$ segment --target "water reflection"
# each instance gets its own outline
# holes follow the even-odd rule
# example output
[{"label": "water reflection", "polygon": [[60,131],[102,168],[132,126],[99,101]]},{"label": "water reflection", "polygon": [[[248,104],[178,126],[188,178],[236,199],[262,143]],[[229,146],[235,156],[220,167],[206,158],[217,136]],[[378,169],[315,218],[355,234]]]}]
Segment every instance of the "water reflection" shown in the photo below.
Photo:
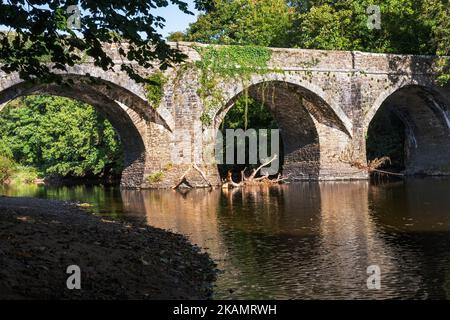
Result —
[{"label": "water reflection", "polygon": [[120,191],[117,187],[98,185],[77,185],[50,187],[39,185],[28,184],[26,185],[19,185],[11,187],[7,186],[0,186],[0,195],[10,196],[31,197],[75,202],[91,204],[90,211],[98,215],[106,215],[118,218],[122,217],[123,208],[121,198]]},{"label": "water reflection", "polygon": [[402,291],[416,298],[450,298],[450,200],[448,196],[450,189],[450,179],[412,179],[405,182],[371,187],[369,193],[372,217],[376,224],[378,233],[382,234],[386,244],[392,251],[392,255],[396,260],[401,269],[401,278],[412,283],[408,288],[402,287]]},{"label": "water reflection", "polygon": [[[258,187],[251,189],[226,191],[216,190],[212,191],[196,190],[185,193],[158,191],[137,192],[127,191],[122,193],[125,204],[126,211],[131,215],[145,215],[148,224],[186,234],[194,242],[207,249],[224,271],[217,284],[216,296],[222,298],[420,298],[445,296],[445,292],[436,287],[436,272],[431,270],[425,276],[422,268],[427,268],[429,260],[424,259],[416,243],[424,244],[425,238],[404,240],[406,234],[412,226],[409,216],[422,212],[420,204],[430,207],[429,202],[419,200],[415,193],[423,194],[420,189],[427,188],[430,182],[417,182],[371,186],[367,182],[348,182],[306,183],[272,187]],[[430,210],[432,219],[422,215],[424,222],[419,228],[439,228],[449,231],[449,202],[434,204]],[[382,271],[382,290],[367,290],[367,266],[374,264],[379,265]],[[447,182],[439,194],[443,195],[450,187]],[[445,243],[441,249],[447,254],[449,246]],[[447,269],[443,267],[439,274],[444,275]],[[139,200],[142,204],[140,209],[135,206]]]},{"label": "water reflection", "polygon": [[[450,199],[447,195],[450,190],[450,180],[415,179],[373,186],[366,181],[348,182],[301,183],[280,186],[258,187],[243,190],[139,191],[108,189],[86,189],[42,190],[30,195],[96,203],[97,212],[101,214],[113,212],[120,217],[185,234],[193,242],[206,249],[217,262],[222,271],[217,282],[215,298],[295,298],[299,299],[318,298],[449,298],[450,275]],[[367,267],[374,264],[379,265],[382,273],[381,290],[367,290]]]},{"label": "water reflection", "polygon": [[214,257],[219,260],[224,259],[227,251],[221,244],[217,215],[217,210],[220,199],[220,192],[203,190],[192,190],[186,193],[170,190],[137,191],[133,190],[122,190],[121,193],[124,206],[124,215],[129,219],[176,232],[181,233],[189,237],[191,242],[200,246],[206,250],[217,253]]}]

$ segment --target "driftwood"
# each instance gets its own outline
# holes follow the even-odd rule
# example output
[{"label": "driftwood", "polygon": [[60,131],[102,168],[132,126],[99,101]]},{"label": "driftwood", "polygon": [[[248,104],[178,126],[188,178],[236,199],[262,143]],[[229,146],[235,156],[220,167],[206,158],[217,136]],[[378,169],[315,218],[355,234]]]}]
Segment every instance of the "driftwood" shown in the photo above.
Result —
[{"label": "driftwood", "polygon": [[200,174],[204,180],[208,185],[210,187],[212,187],[212,185],[208,179],[207,178],[204,172],[194,163],[192,166],[196,171],[200,173]]},{"label": "driftwood", "polygon": [[385,175],[404,176],[404,174],[377,169],[387,163],[391,164],[391,159],[388,157],[382,157],[380,158],[376,158],[372,160],[368,161],[368,165],[367,165],[369,174],[370,173],[377,173]]},{"label": "driftwood", "polygon": [[349,164],[353,167],[355,167],[361,170],[367,170],[368,174],[377,173],[384,175],[390,175],[394,176],[403,177],[405,174],[393,172],[377,169],[387,163],[391,164],[391,159],[386,156],[380,158],[376,158],[372,160],[370,160],[365,164],[357,160],[354,160],[353,153],[348,152],[341,155],[339,159],[342,162]]},{"label": "driftwood", "polygon": [[189,184],[188,184],[184,182],[188,182],[186,180],[186,176],[188,175],[192,168],[192,166],[190,166],[183,174],[180,178],[178,183],[172,187],[172,189],[176,189],[178,188],[184,183],[188,186],[190,187]]},{"label": "driftwood", "polygon": [[258,185],[265,184],[263,185],[274,184],[278,184],[284,182],[289,177],[284,177],[280,174],[274,179],[269,178],[269,176],[265,175],[260,177],[256,177],[260,170],[271,163],[278,158],[276,154],[270,160],[262,164],[257,168],[252,170],[251,174],[247,177],[245,174],[246,168],[241,171],[241,181],[237,182],[233,181],[231,171],[228,171],[227,176],[221,188],[238,188],[243,186]]},{"label": "driftwood", "polygon": [[204,172],[194,163],[186,170],[180,178],[179,182],[171,188],[173,189],[177,189],[178,188],[184,183],[187,187],[192,188],[192,186],[187,182],[186,177],[190,172],[193,169],[197,171],[201,176],[205,182],[206,182],[209,187],[212,187],[212,185],[208,179],[207,178]]}]

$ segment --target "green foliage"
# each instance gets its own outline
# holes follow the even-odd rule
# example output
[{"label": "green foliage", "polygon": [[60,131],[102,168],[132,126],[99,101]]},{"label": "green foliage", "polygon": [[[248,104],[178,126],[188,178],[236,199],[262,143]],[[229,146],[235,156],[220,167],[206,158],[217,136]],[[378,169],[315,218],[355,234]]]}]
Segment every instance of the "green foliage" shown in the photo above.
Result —
[{"label": "green foliage", "polygon": [[149,183],[156,183],[161,182],[164,178],[164,172],[162,171],[156,171],[148,176],[147,179]]},{"label": "green foliage", "polygon": [[152,105],[154,109],[158,108],[161,102],[161,100],[164,94],[164,86],[167,80],[164,75],[160,72],[156,72],[156,73],[147,78],[147,82],[145,85],[146,96],[148,100]]},{"label": "green foliage", "polygon": [[[106,70],[111,69],[114,65],[113,57],[104,50],[103,43],[111,43],[117,45],[119,55],[132,61],[143,67],[148,68],[152,66],[152,61],[159,61],[162,68],[167,67],[171,62],[183,60],[184,56],[177,50],[170,48],[161,37],[158,29],[164,26],[164,19],[154,14],[154,10],[159,7],[166,7],[170,4],[175,4],[182,12],[189,13],[185,2],[178,0],[166,0],[162,1],[142,0],[117,1],[113,3],[106,1],[26,0],[28,1],[0,1],[0,23],[8,32],[0,32],[0,59],[5,63],[1,68],[6,72],[18,71],[22,79],[31,79],[35,77],[51,80],[58,77],[53,73],[53,68],[64,70],[66,65],[73,65],[82,61],[82,53],[92,58],[95,64]],[[67,22],[73,20],[74,12],[67,9],[72,5],[77,5],[80,15],[79,30],[75,31],[71,29]],[[121,65],[121,69],[127,72],[131,78],[140,81],[146,81],[136,73],[135,66],[131,63]],[[41,61],[50,60],[55,64],[52,68]]]},{"label": "green foliage", "polygon": [[[267,64],[271,56],[271,51],[265,47],[253,46],[225,46],[223,47],[211,46],[205,47],[196,47],[202,59],[195,64],[200,69],[200,80],[199,78],[200,87],[198,91],[199,96],[204,101],[205,109],[200,119],[204,125],[210,125],[212,120],[208,112],[213,106],[224,105],[225,102],[221,91],[217,84],[222,80],[232,78],[241,80],[245,85],[250,79],[251,75],[256,73],[263,74],[269,71]],[[244,97],[248,98],[246,92]]]},{"label": "green foliage", "polygon": [[[277,125],[271,114],[262,103],[260,103],[250,97],[246,100],[244,96],[240,96],[235,102],[233,106],[227,113],[222,124],[222,130],[227,129],[251,128],[256,129],[276,129]],[[248,121],[242,115],[248,112]]]},{"label": "green foliage", "polygon": [[438,0],[429,0],[429,4],[426,9],[426,19],[431,29],[432,34],[431,41],[437,49],[436,53],[440,56],[448,56],[445,58],[441,58],[438,62],[438,83],[444,85],[450,82],[450,58],[448,58],[450,55],[450,4],[448,1]]},{"label": "green foliage", "polygon": [[110,123],[103,118],[90,106],[67,98],[47,96],[30,96],[17,99],[8,104],[0,115],[0,149],[3,155],[14,159],[19,165],[35,167],[41,176],[72,176],[76,177],[101,176],[120,173],[122,160],[122,150],[116,134]]},{"label": "green foliage", "polygon": [[36,168],[25,166],[18,164],[13,160],[6,156],[0,155],[0,184],[16,185],[25,184],[31,184],[35,182],[39,178],[39,174]]},{"label": "green foliage", "polygon": [[223,78],[247,78],[254,73],[264,73],[267,68],[267,64],[271,56],[271,52],[268,48],[257,46],[225,46],[221,47],[213,46],[209,46],[205,47],[196,47],[203,59],[196,64],[198,65],[202,71],[208,71],[207,74],[213,73]]},{"label": "green foliage", "polygon": [[[353,12],[349,10],[343,10],[335,11],[330,5],[326,4],[319,7],[314,7],[308,12],[303,14],[299,35],[297,41],[301,42],[305,48],[330,49],[344,49],[355,46],[354,41],[358,41],[358,39],[348,38],[342,34],[346,30],[353,27],[352,26],[354,22],[351,18]],[[318,25],[322,26],[318,29]]]},{"label": "green foliage", "polygon": [[147,181],[150,183],[157,183],[163,181],[165,176],[165,173],[171,171],[173,168],[173,163],[169,162],[161,169],[163,170],[159,170],[152,173],[147,177]]},{"label": "green foliage", "polygon": [[[377,1],[367,0],[353,1],[349,0],[335,1],[330,0],[318,1],[311,0],[309,9],[298,15],[297,26],[299,32],[296,33],[295,46],[306,48],[321,49],[358,50],[375,52],[420,53],[431,48],[423,45],[428,41],[429,28],[417,22],[421,11],[422,5],[420,1],[410,0],[391,0]],[[379,5],[381,12],[381,30],[367,28],[368,15],[366,11],[370,5]]]},{"label": "green foliage", "polygon": [[9,184],[14,185],[33,184],[39,177],[40,176],[38,171],[36,168],[28,166],[24,166],[17,164],[15,164],[11,175]]},{"label": "green foliage", "polygon": [[[442,86],[446,85],[444,84],[450,83],[450,75],[449,73],[445,73],[442,70],[442,74],[439,75],[437,79],[438,84],[440,84]],[[447,71],[444,71],[446,72],[450,72],[450,64],[447,63],[446,68]]]},{"label": "green foliage", "polygon": [[200,15],[197,21],[191,25],[186,35],[187,41],[195,41],[203,43],[239,45],[280,46],[284,46],[289,39],[289,31],[291,27],[294,10],[287,4],[285,0],[235,0],[231,1],[227,0],[213,0],[199,8],[208,10],[206,14]]},{"label": "green foliage", "polygon": [[183,32],[179,31],[170,33],[167,39],[169,41],[176,42],[187,41],[186,36]]}]

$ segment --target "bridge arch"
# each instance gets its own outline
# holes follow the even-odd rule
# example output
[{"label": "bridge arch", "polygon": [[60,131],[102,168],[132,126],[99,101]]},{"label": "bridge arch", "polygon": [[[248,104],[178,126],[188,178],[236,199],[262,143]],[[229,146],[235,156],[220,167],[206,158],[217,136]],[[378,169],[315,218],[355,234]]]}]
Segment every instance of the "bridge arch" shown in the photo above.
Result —
[{"label": "bridge arch", "polygon": [[253,76],[250,82],[245,84],[240,81],[232,82],[225,90],[227,103],[220,108],[212,111],[213,127],[218,130],[228,111],[232,108],[239,97],[246,93],[255,100],[265,105],[272,115],[278,126],[282,140],[284,157],[282,172],[293,180],[314,180],[321,179],[321,166],[326,160],[321,159],[321,154],[326,153],[327,145],[323,136],[329,128],[340,132],[349,139],[351,138],[352,128],[351,122],[342,109],[319,88],[312,83],[293,78],[286,79],[280,74],[275,74]]},{"label": "bridge arch", "polygon": [[[367,131],[369,124],[377,112],[385,101],[395,93],[403,88],[412,87],[416,86],[422,88],[427,91],[431,92],[433,95],[440,96],[443,100],[450,99],[450,88],[445,89],[436,85],[433,78],[414,78],[406,77],[401,79],[394,85],[390,86],[379,94],[376,97],[370,108],[365,112],[364,119],[364,128],[365,132]],[[446,91],[448,92],[446,95]]]},{"label": "bridge arch", "polygon": [[281,73],[270,73],[261,75],[254,74],[249,81],[230,81],[224,85],[224,101],[229,101],[225,105],[212,110],[216,125],[222,121],[235,99],[247,89],[254,87],[268,87],[271,83],[279,87],[286,86],[303,93],[310,97],[314,96],[321,103],[315,108],[308,110],[318,121],[339,129],[345,132],[348,136],[352,137],[352,122],[333,97],[329,94],[325,92],[317,85],[310,81],[306,81],[297,75],[288,75]]},{"label": "bridge arch", "polygon": [[379,132],[386,130],[381,123],[381,117],[389,117],[398,122],[402,132],[393,136],[402,141],[403,150],[398,150],[394,153],[401,159],[395,162],[399,162],[406,175],[450,175],[450,101],[443,88],[438,87],[429,82],[421,82],[413,79],[405,81],[382,93],[376,100],[373,106],[366,115],[364,122],[364,131],[368,138],[366,147],[368,155],[377,153],[371,139]]},{"label": "bridge arch", "polygon": [[[139,112],[139,104],[135,104],[139,99],[126,89],[112,83],[108,83],[102,80],[97,80],[77,75],[64,75],[61,83],[18,82],[10,86],[4,85],[0,93],[0,110],[10,101],[21,96],[38,94],[42,94],[66,97],[86,103],[92,106],[110,122],[118,134],[122,143],[124,150],[124,169],[122,173],[121,186],[127,188],[140,188],[144,181],[143,180],[146,163],[146,147],[145,143],[146,127],[146,119],[142,117],[142,112]],[[154,117],[152,120],[158,121]]]}]

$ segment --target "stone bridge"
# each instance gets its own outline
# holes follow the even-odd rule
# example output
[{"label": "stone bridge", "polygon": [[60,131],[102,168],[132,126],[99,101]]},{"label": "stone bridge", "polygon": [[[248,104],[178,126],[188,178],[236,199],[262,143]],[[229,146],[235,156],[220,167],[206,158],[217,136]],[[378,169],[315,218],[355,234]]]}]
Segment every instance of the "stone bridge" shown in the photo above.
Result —
[{"label": "stone bridge", "polygon": [[[181,66],[165,71],[166,80],[160,105],[153,105],[148,101],[145,87],[135,82],[119,69],[121,61],[115,48],[111,47],[110,51],[116,58],[116,71],[105,71],[88,62],[68,68],[62,78],[74,80],[72,85],[28,83],[20,79],[17,74],[6,74],[0,71],[0,107],[16,97],[33,94],[48,94],[69,97],[91,104],[109,120],[117,131],[124,147],[125,165],[121,185],[126,188],[161,188],[173,186],[194,162],[204,172],[211,185],[218,185],[220,181],[217,166],[212,159],[216,136],[210,133],[217,131],[228,110],[233,107],[235,99],[246,92],[255,99],[265,103],[279,126],[284,148],[283,174],[289,174],[291,180],[323,180],[368,179],[367,173],[353,164],[366,162],[366,133],[373,117],[381,107],[392,108],[404,123],[407,137],[405,167],[408,174],[450,175],[450,88],[436,85],[433,71],[434,57],[367,53],[352,51],[331,51],[292,49],[271,49],[269,72],[254,74],[249,81],[224,79],[218,86],[226,102],[207,109],[212,124],[206,125],[199,120],[205,111],[204,103],[198,94],[199,84],[199,70]],[[188,56],[188,63],[202,59],[192,43],[178,43],[174,44]],[[188,184],[198,187],[207,185],[205,179],[193,169],[186,177]],[[157,71],[140,69],[142,76],[149,76]]]}]

